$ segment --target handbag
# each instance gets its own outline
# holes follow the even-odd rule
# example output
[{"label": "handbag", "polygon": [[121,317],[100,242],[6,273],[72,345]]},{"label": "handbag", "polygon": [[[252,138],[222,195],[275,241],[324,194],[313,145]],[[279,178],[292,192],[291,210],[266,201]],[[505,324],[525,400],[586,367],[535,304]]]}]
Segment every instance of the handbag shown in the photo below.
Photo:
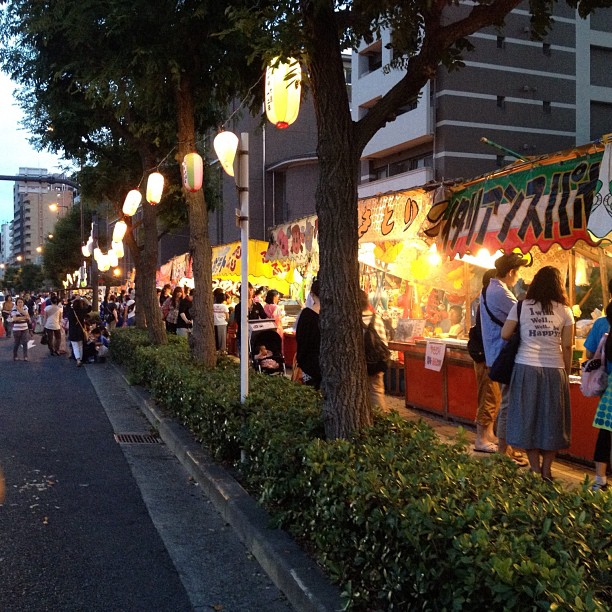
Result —
[{"label": "handbag", "polygon": [[585,397],[592,397],[601,396],[607,388],[608,382],[608,375],[606,365],[605,346],[608,335],[606,332],[601,339],[593,357],[584,362],[581,366],[581,375],[580,390]]},{"label": "handbag", "polygon": [[509,384],[511,379],[516,356],[520,345],[520,321],[522,306],[522,301],[519,301],[517,307],[517,327],[511,337],[504,346],[495,360],[489,370],[489,376],[491,380],[503,384]]}]

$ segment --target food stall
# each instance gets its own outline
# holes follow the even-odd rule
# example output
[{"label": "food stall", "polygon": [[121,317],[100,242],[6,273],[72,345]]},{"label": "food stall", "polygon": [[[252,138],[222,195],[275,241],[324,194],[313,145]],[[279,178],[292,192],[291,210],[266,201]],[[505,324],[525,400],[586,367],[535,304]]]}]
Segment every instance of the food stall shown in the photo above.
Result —
[{"label": "food stall", "polygon": [[[597,142],[568,151],[517,162],[485,176],[450,186],[406,190],[359,200],[359,255],[361,284],[386,325],[394,358],[386,380],[386,391],[405,396],[406,404],[459,422],[474,423],[477,405],[476,381],[472,361],[467,351],[467,334],[475,316],[484,272],[493,266],[494,260],[503,252],[518,250],[532,257],[532,265],[521,270],[522,282],[516,288],[517,295],[523,294],[536,272],[545,265],[556,266],[568,283],[568,295],[577,320],[574,374],[579,374],[583,340],[608,299],[607,282],[612,272],[612,258],[609,248],[587,231],[587,223],[600,202],[610,202],[596,190],[610,181],[600,175],[611,161],[603,159],[605,143]],[[267,256],[270,260],[291,260],[302,279],[316,276],[318,257],[316,217],[310,217],[273,229]],[[590,460],[597,432],[591,425],[597,401],[580,395],[578,375],[571,376],[571,390],[573,423],[570,456]],[[612,229],[612,214],[602,221],[607,233]],[[599,209],[612,211],[612,204]]]},{"label": "food stall", "polygon": [[[500,251],[518,250],[532,257],[532,266],[521,269],[522,284],[514,289],[519,293],[524,291],[538,269],[546,265],[555,265],[568,280],[568,295],[578,322],[575,355],[577,369],[582,355],[582,344],[593,319],[607,301],[607,281],[612,265],[609,249],[593,239],[587,228],[590,213],[598,204],[599,175],[604,147],[600,143],[514,164],[497,172],[451,188],[447,198],[435,203],[430,210],[424,232],[435,240],[440,252],[451,258],[474,263],[489,258],[490,266]],[[472,361],[467,354],[467,341],[444,339],[413,339],[408,345],[394,342],[393,347],[404,352],[407,405],[438,413],[446,418],[472,423],[476,414],[476,387]],[[590,461],[597,433],[591,426],[598,399],[583,397],[579,389],[579,376],[572,375],[570,388],[572,411],[572,443],[566,454]],[[438,343],[446,346],[439,351]]]}]

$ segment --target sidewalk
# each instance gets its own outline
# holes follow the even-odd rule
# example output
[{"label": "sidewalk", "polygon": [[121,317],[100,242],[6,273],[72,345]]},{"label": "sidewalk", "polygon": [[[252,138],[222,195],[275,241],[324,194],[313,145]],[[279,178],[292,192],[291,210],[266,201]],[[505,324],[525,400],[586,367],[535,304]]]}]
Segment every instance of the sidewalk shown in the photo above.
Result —
[{"label": "sidewalk", "polygon": [[163,413],[145,390],[129,385],[120,368],[108,362],[103,368],[105,375],[93,365],[85,368],[92,383],[103,393],[110,389],[123,395],[142,412],[170,451],[176,456],[222,517],[232,528],[243,543],[277,587],[281,590],[293,607],[300,612],[334,612],[342,609],[339,589],[331,584],[318,566],[285,532],[270,527],[271,518],[227,471],[211,459],[189,431]]},{"label": "sidewalk", "polygon": [[[470,444],[470,448],[473,456],[482,459],[488,457],[488,453],[473,452],[473,445],[475,438],[475,431],[467,426],[448,421],[426,412],[407,408],[404,399],[400,397],[387,395],[386,399],[388,408],[396,411],[407,420],[414,421],[422,420],[430,425],[437,433],[441,440],[446,441],[454,440],[460,427],[462,427],[465,435]],[[575,487],[580,485],[588,474],[590,480],[594,480],[594,470],[588,467],[561,459],[556,459],[553,465],[553,476],[569,487]]]}]

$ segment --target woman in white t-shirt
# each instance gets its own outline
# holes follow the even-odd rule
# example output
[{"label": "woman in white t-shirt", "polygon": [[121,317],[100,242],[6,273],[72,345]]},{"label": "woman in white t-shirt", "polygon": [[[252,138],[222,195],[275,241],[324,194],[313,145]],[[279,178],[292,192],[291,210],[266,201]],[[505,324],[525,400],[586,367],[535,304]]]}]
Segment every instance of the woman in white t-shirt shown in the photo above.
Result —
[{"label": "woman in white t-shirt", "polygon": [[213,313],[216,344],[217,351],[227,352],[227,327],[229,316],[229,306],[226,304],[227,296],[223,290],[215,290],[214,295]]},{"label": "woman in white t-shirt", "polygon": [[[552,481],[551,466],[558,450],[569,448],[571,430],[569,384],[574,319],[558,268],[546,265],[536,273],[523,301],[520,319],[520,331],[521,343],[517,354],[510,384],[506,439],[510,445],[525,449],[530,463],[531,470],[547,481]],[[510,311],[500,334],[507,341],[517,327],[517,304]]]}]

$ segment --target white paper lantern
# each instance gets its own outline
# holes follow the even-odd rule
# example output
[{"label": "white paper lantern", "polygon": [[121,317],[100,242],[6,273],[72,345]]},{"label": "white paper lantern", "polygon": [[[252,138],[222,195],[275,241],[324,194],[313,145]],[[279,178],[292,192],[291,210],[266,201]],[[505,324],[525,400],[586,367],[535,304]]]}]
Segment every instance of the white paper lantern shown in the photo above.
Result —
[{"label": "white paper lantern", "polygon": [[112,246],[112,250],[116,253],[118,258],[120,258],[124,257],[124,246],[122,241],[116,241],[118,242],[113,241],[111,245]]},{"label": "white paper lantern", "polygon": [[113,231],[112,242],[118,242],[122,241],[125,234],[127,230],[127,225],[124,221],[120,220],[115,225]]},{"label": "white paper lantern", "polygon": [[233,165],[239,142],[238,138],[232,131],[221,131],[215,138],[213,142],[213,146],[222,167],[229,176],[234,176],[234,172]]},{"label": "white paper lantern", "polygon": [[140,191],[136,189],[132,189],[127,194],[124,202],[122,210],[125,215],[129,216],[133,216],[137,211],[142,199],[142,195]]}]

